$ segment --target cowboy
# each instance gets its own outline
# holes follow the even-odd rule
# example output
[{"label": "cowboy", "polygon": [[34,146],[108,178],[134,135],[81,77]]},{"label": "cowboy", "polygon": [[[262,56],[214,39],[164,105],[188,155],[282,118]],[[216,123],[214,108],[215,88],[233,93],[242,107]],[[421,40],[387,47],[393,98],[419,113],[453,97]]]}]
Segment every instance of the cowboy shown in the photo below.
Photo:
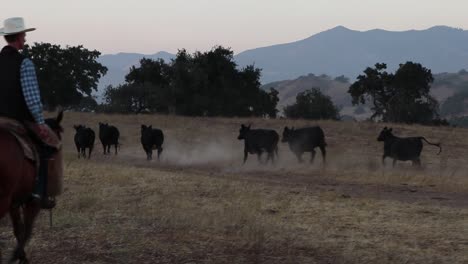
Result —
[{"label": "cowboy", "polygon": [[[39,138],[42,142],[49,136],[51,130],[45,123],[38,82],[33,62],[19,52],[23,49],[26,41],[26,32],[35,30],[35,28],[26,28],[23,18],[17,17],[5,19],[3,28],[0,28],[0,36],[4,36],[7,44],[0,52],[0,116],[13,119],[25,124],[29,129],[34,131],[35,136]],[[46,195],[48,156],[51,149],[43,143],[38,143],[38,148],[40,157],[39,174],[37,178],[35,187],[32,195],[32,199],[40,203],[42,208],[51,208],[55,206],[55,202]]]}]

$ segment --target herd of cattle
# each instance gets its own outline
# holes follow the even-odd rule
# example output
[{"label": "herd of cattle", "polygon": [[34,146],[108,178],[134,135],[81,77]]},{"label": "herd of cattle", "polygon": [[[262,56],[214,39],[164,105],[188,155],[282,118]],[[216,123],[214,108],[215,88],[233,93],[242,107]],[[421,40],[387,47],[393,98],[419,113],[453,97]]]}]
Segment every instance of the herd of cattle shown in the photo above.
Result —
[{"label": "herd of cattle", "polygon": [[[393,158],[393,167],[398,160],[405,161],[412,161],[414,165],[421,166],[420,157],[423,147],[423,141],[431,145],[439,147],[439,155],[442,150],[440,144],[431,143],[423,137],[408,137],[404,138],[395,136],[390,128],[385,127],[378,136],[377,140],[384,143],[384,152],[382,158],[383,163],[387,157]],[[316,154],[315,149],[319,148],[321,152],[324,165],[326,161],[326,146],[325,135],[322,129],[318,126],[304,128],[298,129],[285,127],[283,133],[281,142],[289,144],[289,148],[296,156],[299,162],[303,162],[302,156],[306,152],[311,152],[310,162],[313,162]],[[251,125],[247,126],[242,124],[239,133],[238,140],[244,140],[244,163],[246,162],[249,154],[257,155],[259,162],[262,162],[261,157],[264,152],[268,155],[266,162],[271,161],[273,164],[278,157],[278,151],[279,135],[275,130],[263,129],[251,129]],[[141,136],[140,141],[149,161],[152,159],[153,150],[157,150],[159,160],[163,149],[164,135],[162,130],[153,128],[151,126],[141,125]],[[90,158],[95,144],[95,132],[90,128],[83,125],[74,125],[76,132],[74,139],[78,154],[78,158],[82,157],[86,158],[86,149],[88,149],[88,159]],[[119,140],[120,134],[119,130],[114,126],[105,123],[99,123],[99,136],[103,149],[103,155],[110,154],[110,147],[114,146],[116,155],[120,146]]]}]

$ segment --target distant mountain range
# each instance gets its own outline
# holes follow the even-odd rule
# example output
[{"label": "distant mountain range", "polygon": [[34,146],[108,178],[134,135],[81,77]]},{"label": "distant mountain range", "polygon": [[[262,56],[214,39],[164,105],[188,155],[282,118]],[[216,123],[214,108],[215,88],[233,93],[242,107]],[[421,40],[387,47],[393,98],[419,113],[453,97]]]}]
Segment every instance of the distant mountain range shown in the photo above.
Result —
[{"label": "distant mountain range", "polygon": [[[252,64],[262,69],[262,83],[295,79],[301,76],[306,76],[310,73],[321,74],[336,76],[344,75],[352,79],[356,78],[365,68],[379,62],[387,63],[390,71],[396,69],[401,62],[412,61],[421,63],[426,67],[432,69],[433,73],[451,72],[455,73],[462,69],[468,69],[468,31],[444,26],[433,27],[426,30],[412,30],[400,32],[396,32],[377,29],[368,31],[357,31],[340,26],[335,28],[322,32],[300,41],[249,50],[239,53],[234,57],[240,67]],[[148,55],[132,53],[121,53],[113,55],[103,55],[98,60],[109,69],[108,74],[100,82],[100,90],[110,84],[115,85],[123,82],[130,66],[137,64],[141,58],[161,58],[169,62],[176,55],[165,52],[160,52],[152,55]]]},{"label": "distant mountain range", "polygon": [[263,69],[262,83],[295,78],[311,73],[335,76],[344,75],[352,79],[356,78],[365,68],[379,62],[387,63],[390,70],[396,69],[400,63],[408,61],[418,62],[431,69],[434,73],[449,72],[457,72],[462,69],[468,68],[468,31],[443,26],[433,27],[426,30],[414,30],[399,32],[386,31],[377,29],[363,32],[348,29],[340,26],[296,42],[249,50],[236,55],[236,60],[240,66],[254,63],[258,67]]}]

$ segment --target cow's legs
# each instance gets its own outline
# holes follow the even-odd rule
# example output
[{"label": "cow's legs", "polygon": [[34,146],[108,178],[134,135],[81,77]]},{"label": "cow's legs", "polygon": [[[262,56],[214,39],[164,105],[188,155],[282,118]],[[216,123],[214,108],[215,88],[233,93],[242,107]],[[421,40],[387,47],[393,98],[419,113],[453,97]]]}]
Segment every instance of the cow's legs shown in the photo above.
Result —
[{"label": "cow's legs", "polygon": [[[262,158],[261,160],[262,152],[259,152],[257,153],[258,161],[261,165],[262,163]],[[268,157],[267,158],[268,160]]]},{"label": "cow's legs", "polygon": [[80,158],[81,150],[79,146],[77,144],[76,147],[78,154],[78,160]]},{"label": "cow's legs", "polygon": [[273,164],[275,164],[275,150],[271,150],[273,151],[269,152],[270,157],[272,165]]},{"label": "cow's legs", "polygon": [[247,160],[248,154],[248,152],[246,151],[244,151],[244,157],[243,164],[245,164]]},{"label": "cow's legs", "polygon": [[147,148],[146,150],[147,158],[148,162],[150,160],[152,160],[152,149],[151,148]]},{"label": "cow's legs", "polygon": [[103,142],[102,144],[103,148],[103,154],[106,155],[106,146]]},{"label": "cow's legs", "polygon": [[118,144],[113,145],[115,146],[115,155],[119,154],[118,153]]},{"label": "cow's legs", "polygon": [[319,146],[320,150],[322,154],[323,162],[325,165],[326,161],[326,150],[325,145],[321,145],[323,146]]},{"label": "cow's legs", "polygon": [[397,159],[393,159],[393,163],[392,166],[395,167],[397,162]]},{"label": "cow's legs", "polygon": [[311,152],[311,156],[310,163],[313,164],[315,157],[316,153],[315,150],[312,150]]},{"label": "cow's legs", "polygon": [[160,147],[158,149],[158,162],[160,159],[161,154],[163,150],[163,149],[164,148]]},{"label": "cow's legs", "polygon": [[274,164],[274,153],[273,151],[269,151],[268,153],[267,151],[267,156],[266,165],[271,159],[271,163]]},{"label": "cow's legs", "polygon": [[304,153],[298,152],[295,153],[297,157],[299,163],[303,163],[302,154]]},{"label": "cow's legs", "polygon": [[91,157],[91,154],[93,150],[93,146],[90,146],[89,148],[88,155],[88,159],[92,158]]},{"label": "cow's legs", "polygon": [[421,163],[420,158],[416,158],[418,159],[413,160],[413,166],[421,167]]},{"label": "cow's legs", "polygon": [[111,145],[107,145],[107,154],[110,154]]}]

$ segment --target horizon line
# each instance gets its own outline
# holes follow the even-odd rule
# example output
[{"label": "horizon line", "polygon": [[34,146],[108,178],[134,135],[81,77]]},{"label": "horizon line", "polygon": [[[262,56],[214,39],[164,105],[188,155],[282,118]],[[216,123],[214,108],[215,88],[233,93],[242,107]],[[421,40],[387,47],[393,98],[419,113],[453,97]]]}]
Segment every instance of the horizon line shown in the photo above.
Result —
[{"label": "horizon line", "polygon": [[[427,31],[432,29],[441,28],[449,29],[451,30],[466,31],[468,30],[461,27],[457,27],[444,25],[436,25],[422,29],[393,30],[388,30],[380,28],[375,28],[367,30],[358,30],[348,27],[341,25],[337,25],[337,26],[321,31],[300,39],[287,42],[257,47],[246,49],[240,52],[234,54],[234,56],[238,55],[244,52],[263,48],[283,45],[290,44],[302,41],[313,37],[320,34],[334,30],[342,29],[354,32],[365,33],[375,31],[380,31],[398,33],[402,33],[416,31],[414,32]],[[107,56],[127,54],[135,54],[149,56],[153,56],[159,53],[166,53],[172,55],[176,55],[177,52],[173,53],[165,50],[161,50],[153,53],[128,52],[123,51],[114,53],[104,53],[99,56]],[[197,49],[193,52],[205,52]],[[213,48],[217,46],[222,46],[218,44],[212,47]],[[231,49],[233,48],[223,46],[223,47]],[[181,50],[185,48],[179,48],[176,50]]]}]

